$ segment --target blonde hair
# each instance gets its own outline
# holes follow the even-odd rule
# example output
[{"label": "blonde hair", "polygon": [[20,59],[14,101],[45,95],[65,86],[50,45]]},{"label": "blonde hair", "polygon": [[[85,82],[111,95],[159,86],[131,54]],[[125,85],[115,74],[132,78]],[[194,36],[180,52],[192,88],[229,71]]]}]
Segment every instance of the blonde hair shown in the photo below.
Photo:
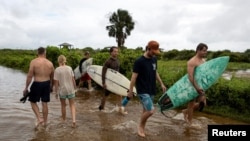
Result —
[{"label": "blonde hair", "polygon": [[60,55],[58,58],[58,62],[61,63],[66,63],[66,57],[64,55]]}]

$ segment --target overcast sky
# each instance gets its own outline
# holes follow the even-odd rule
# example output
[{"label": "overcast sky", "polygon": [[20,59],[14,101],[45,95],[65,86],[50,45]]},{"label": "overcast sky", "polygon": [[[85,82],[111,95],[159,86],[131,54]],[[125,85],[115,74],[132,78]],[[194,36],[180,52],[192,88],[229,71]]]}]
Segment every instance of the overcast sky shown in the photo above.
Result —
[{"label": "overcast sky", "polygon": [[247,49],[250,49],[250,0],[0,0],[0,49],[4,48],[23,49],[35,49],[40,46],[45,46],[49,45],[56,46],[65,42],[72,44],[77,48],[91,47],[95,49],[113,45],[117,45],[116,40],[108,36],[108,32],[105,28],[109,23],[109,15],[119,9],[123,9],[128,11],[135,22],[135,28],[128,37],[125,42],[125,46],[129,48],[144,47],[149,40],[156,40],[160,43],[160,47],[166,51],[174,49],[180,50],[187,49],[195,49],[198,43],[202,42],[208,44],[209,50],[216,51],[228,49],[234,52],[243,52]]}]

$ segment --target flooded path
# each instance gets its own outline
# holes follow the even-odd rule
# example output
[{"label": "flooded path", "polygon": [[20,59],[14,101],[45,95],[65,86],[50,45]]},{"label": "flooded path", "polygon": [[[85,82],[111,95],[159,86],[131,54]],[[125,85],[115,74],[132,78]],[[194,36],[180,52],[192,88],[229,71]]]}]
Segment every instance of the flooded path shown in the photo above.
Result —
[{"label": "flooded path", "polygon": [[66,141],[70,140],[79,141],[163,141],[167,140],[172,141],[203,141],[207,140],[207,124],[247,124],[241,122],[222,117],[199,112],[195,112],[194,117],[194,123],[198,126],[192,127],[187,126],[183,119],[183,115],[178,111],[178,114],[172,118],[167,118],[157,111],[148,121],[146,127],[146,137],[142,138],[137,135],[137,125],[139,121],[142,108],[136,98],[130,102],[126,108],[128,111],[128,115],[122,115],[114,110],[116,102],[116,95],[111,94],[107,100],[105,110],[100,112],[98,108],[102,94],[102,90],[96,90],[89,92],[85,90],[79,91],[76,96],[76,118],[77,128],[71,128],[71,119],[69,107],[67,105],[67,121],[64,125],[60,121],[61,112],[60,109],[60,103],[58,99],[56,99],[54,94],[51,94],[51,101],[49,104],[49,123],[47,128],[40,127],[35,130],[35,117],[31,109],[29,102],[24,103],[20,103],[19,100],[22,96],[22,91],[25,85],[26,74],[22,73],[18,71],[0,66],[0,132],[1,130],[0,140],[9,141]]}]

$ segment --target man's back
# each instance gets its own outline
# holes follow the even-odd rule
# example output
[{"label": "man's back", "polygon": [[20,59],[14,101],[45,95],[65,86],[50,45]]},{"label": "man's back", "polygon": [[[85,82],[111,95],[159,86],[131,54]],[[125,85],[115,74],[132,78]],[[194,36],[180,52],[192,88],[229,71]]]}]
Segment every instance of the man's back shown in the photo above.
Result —
[{"label": "man's back", "polygon": [[54,69],[53,65],[50,61],[45,58],[41,57],[39,57],[33,60],[32,61],[30,65],[32,66],[30,66],[31,68],[31,72],[32,72],[34,77],[34,81],[36,81],[40,82],[50,80]]}]

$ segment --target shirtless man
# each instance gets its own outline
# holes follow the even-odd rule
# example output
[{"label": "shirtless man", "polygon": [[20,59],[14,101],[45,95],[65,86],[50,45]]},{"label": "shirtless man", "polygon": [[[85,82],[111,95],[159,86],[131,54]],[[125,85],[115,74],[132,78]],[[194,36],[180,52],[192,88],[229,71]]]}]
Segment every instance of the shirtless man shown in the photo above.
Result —
[{"label": "shirtless man", "polygon": [[[37,119],[37,125],[42,124],[45,126],[47,122],[48,112],[48,107],[47,102],[51,101],[50,100],[50,92],[52,88],[53,77],[54,71],[54,67],[52,63],[52,62],[47,59],[46,58],[46,52],[45,48],[39,46],[38,51],[38,57],[34,59],[30,62],[29,70],[27,75],[26,84],[24,91],[23,90],[24,94],[28,91],[28,88],[31,83],[33,77],[33,82],[30,88],[30,95],[28,100],[30,101],[33,112],[34,112]],[[40,100],[41,98],[42,104],[42,108],[43,118],[40,117],[39,108],[37,104]]]},{"label": "shirtless man", "polygon": [[[191,82],[198,93],[199,95],[197,98],[189,102],[188,105],[187,109],[185,109],[181,112],[183,112],[185,121],[191,125],[192,124],[193,112],[195,110],[199,108],[199,107],[202,108],[206,105],[206,99],[204,90],[200,88],[194,78],[194,72],[196,67],[205,62],[205,60],[204,59],[207,53],[208,46],[206,44],[202,43],[199,43],[197,47],[195,56],[190,59],[187,63],[187,69],[189,81]],[[198,103],[196,102],[197,100],[198,102]]]}]

